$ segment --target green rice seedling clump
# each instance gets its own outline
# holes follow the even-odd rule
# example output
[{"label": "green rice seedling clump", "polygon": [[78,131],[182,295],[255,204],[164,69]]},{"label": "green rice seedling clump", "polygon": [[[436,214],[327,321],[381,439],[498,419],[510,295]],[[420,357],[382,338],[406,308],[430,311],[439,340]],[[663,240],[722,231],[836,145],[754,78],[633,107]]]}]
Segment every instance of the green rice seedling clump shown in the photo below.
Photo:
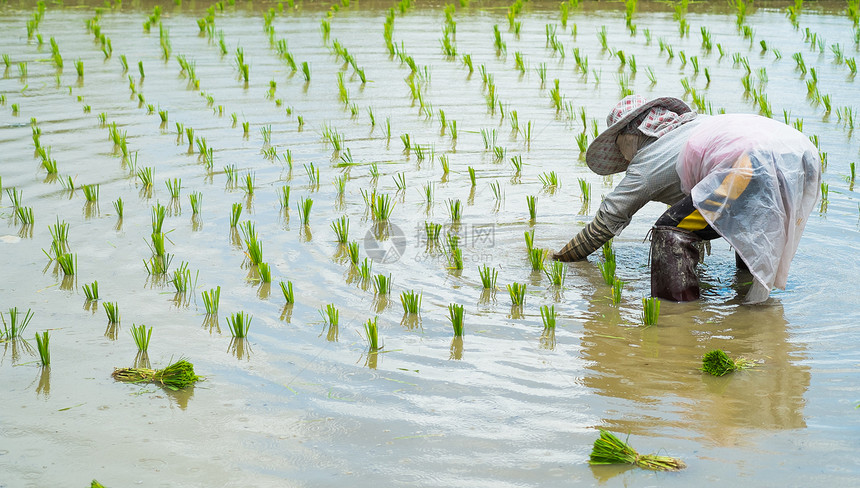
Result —
[{"label": "green rice seedling clump", "polygon": [[134,383],[154,383],[174,391],[180,390],[193,385],[204,378],[195,374],[193,364],[181,358],[180,360],[160,370],[155,370],[144,368],[125,368],[115,369],[111,376],[118,381]]},{"label": "green rice seedling clump", "polygon": [[330,326],[339,326],[339,311],[334,304],[327,304],[325,308],[319,311],[322,318],[325,323]]},{"label": "green rice seedling clump", "polygon": [[349,226],[349,218],[345,215],[331,223],[331,227],[336,236],[338,243],[344,244],[347,242]]},{"label": "green rice seedling clump", "polygon": [[293,304],[294,300],[293,285],[291,281],[284,282],[280,280],[280,287],[284,296],[285,300],[287,304]]},{"label": "green rice seedling clump", "polygon": [[378,274],[374,276],[373,283],[376,294],[381,295],[385,295],[389,294],[391,286],[391,275]]},{"label": "green rice seedling clump", "polygon": [[241,311],[235,313],[232,315],[227,317],[227,320],[232,336],[236,338],[246,338],[253,316],[245,314],[245,312]]},{"label": "green rice seedling clump", "polygon": [[544,272],[550,281],[553,286],[560,287],[564,285],[566,277],[566,267],[564,263],[560,261],[553,261],[552,265],[544,269]]},{"label": "green rice seedling clump", "polygon": [[479,272],[482,283],[484,289],[488,289],[493,290],[496,288],[496,284],[498,275],[498,270],[495,268],[491,268],[485,264],[483,267],[479,267]]},{"label": "green rice seedling clump", "polygon": [[723,351],[719,349],[715,349],[710,351],[703,356],[702,361],[702,366],[701,370],[709,374],[716,376],[722,376],[731,372],[747,369],[753,367],[754,363],[750,360],[743,358],[732,359]]},{"label": "green rice seedling clump", "polygon": [[600,429],[600,437],[595,441],[588,464],[595,465],[624,464],[631,464],[643,468],[658,471],[677,471],[686,467],[685,463],[679,459],[666,456],[661,456],[653,454],[641,455],[625,442],[620,440],[610,432]]},{"label": "green rice seedling clump", "polygon": [[135,343],[137,346],[139,351],[143,353],[147,352],[152,333],[152,327],[147,328],[144,324],[139,326],[133,325],[131,329],[131,333]]},{"label": "green rice seedling clump", "polygon": [[543,271],[545,267],[545,259],[549,252],[548,250],[536,248],[529,249],[528,257],[533,271]]},{"label": "green rice seedling clump", "polygon": [[202,292],[202,297],[207,315],[215,315],[217,314],[220,301],[220,293],[221,289],[219,285],[218,287]]},{"label": "green rice seedling clump", "polygon": [[419,314],[423,293],[416,293],[414,290],[402,291],[400,297],[405,314]]},{"label": "green rice seedling clump", "polygon": [[647,326],[656,325],[658,320],[660,307],[660,302],[658,298],[654,297],[642,298],[643,310],[641,314],[642,323]]},{"label": "green rice seedling clump", "polygon": [[120,321],[120,314],[117,302],[103,302],[103,306],[110,324],[118,324]]},{"label": "green rice seedling clump", "polygon": [[611,290],[611,297],[613,305],[618,305],[621,301],[623,286],[625,282],[616,278],[613,282]]},{"label": "green rice seedling clump", "polygon": [[378,317],[374,317],[373,319],[368,319],[364,325],[365,330],[365,334],[368,342],[370,351],[374,352],[380,349],[379,345],[378,330]]},{"label": "green rice seedling clump", "polygon": [[3,330],[0,338],[12,339],[21,336],[34,315],[30,308],[22,317],[17,307],[13,307],[8,310],[9,322],[7,322],[5,317],[0,312],[0,319],[3,323]]},{"label": "green rice seedling clump", "polygon": [[545,305],[540,307],[540,311],[545,330],[546,329],[554,329],[556,325],[556,313],[554,305],[550,306]]},{"label": "green rice seedling clump", "polygon": [[464,307],[465,306],[451,303],[448,307],[449,311],[449,320],[451,321],[455,338],[464,336]]},{"label": "green rice seedling clump", "polygon": [[37,332],[35,335],[36,342],[41,364],[43,367],[50,366],[49,336],[49,331],[44,331],[41,335]]},{"label": "green rice seedling clump", "polygon": [[83,287],[86,298],[88,301],[99,300],[98,283],[99,282],[95,281],[91,284],[85,284]]},{"label": "green rice seedling clump", "polygon": [[524,304],[527,285],[523,283],[523,284],[515,282],[507,285],[507,287],[513,306],[521,306]]}]

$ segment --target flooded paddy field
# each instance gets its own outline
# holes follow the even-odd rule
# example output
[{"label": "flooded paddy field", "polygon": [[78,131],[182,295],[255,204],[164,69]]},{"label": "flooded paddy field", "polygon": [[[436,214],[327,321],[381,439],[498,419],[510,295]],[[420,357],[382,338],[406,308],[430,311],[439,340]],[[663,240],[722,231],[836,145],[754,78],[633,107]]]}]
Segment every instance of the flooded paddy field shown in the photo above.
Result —
[{"label": "flooded paddy field", "polygon": [[[0,341],[0,487],[86,486],[94,477],[107,486],[524,486],[686,486],[735,480],[747,486],[856,486],[860,405],[857,290],[860,209],[851,171],[858,156],[858,28],[842,2],[816,2],[791,15],[787,3],[757,3],[744,14],[723,5],[640,3],[627,22],[624,3],[470,2],[449,7],[439,2],[185,2],[0,3],[0,312],[33,310],[24,336]],[[702,301],[662,304],[658,326],[642,327],[642,298],[650,294],[647,231],[666,207],[648,204],[614,242],[623,294],[616,306],[598,268],[599,256],[566,265],[561,287],[529,263],[524,233],[534,231],[534,248],[558,250],[588,221],[620,176],[602,178],[588,171],[580,151],[602,129],[609,109],[627,92],[683,98],[700,112],[767,113],[800,129],[821,147],[825,191],[808,224],[785,289],[759,307],[741,305],[745,284],[735,274],[733,251],[717,240],[701,267]],[[615,432],[643,453],[659,452],[683,459],[689,467],[676,474],[586,464],[599,428]],[[154,385],[114,382],[114,368],[148,365],[158,368],[185,357],[206,380],[177,393]],[[756,368],[717,378],[699,372],[702,354],[716,348],[757,361]],[[50,331],[51,367],[40,367],[34,334]],[[252,318],[246,339],[234,339],[228,320],[241,311]],[[147,356],[140,354],[130,331],[141,324],[153,328]],[[464,306],[464,336],[455,338],[449,316],[451,304]],[[421,297],[420,314],[405,314],[400,296],[410,290]],[[380,350],[370,351],[364,324],[377,318]],[[525,304],[513,307],[507,287],[525,283]],[[479,266],[498,271],[495,289],[484,290]],[[202,293],[220,289],[217,312],[208,314]],[[541,306],[555,306],[556,328],[544,328]],[[347,244],[339,243],[332,224],[348,220]],[[56,255],[77,257],[72,275],[60,267]],[[67,224],[68,242],[52,249],[53,236]],[[441,226],[438,244],[427,238],[427,222]],[[85,287],[97,280],[99,300],[87,300]],[[104,304],[119,308],[119,322],[109,323]],[[378,292],[379,275],[390,278],[389,294]],[[457,235],[460,267],[446,236]],[[288,303],[280,284],[292,287],[294,303]],[[164,215],[160,233],[152,227],[160,211]]]}]

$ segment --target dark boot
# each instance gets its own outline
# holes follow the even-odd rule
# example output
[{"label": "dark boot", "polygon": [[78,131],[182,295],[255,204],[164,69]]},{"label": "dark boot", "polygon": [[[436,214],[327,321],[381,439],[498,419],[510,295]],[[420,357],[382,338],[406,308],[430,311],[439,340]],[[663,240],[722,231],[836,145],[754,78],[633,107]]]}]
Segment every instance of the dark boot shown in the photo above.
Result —
[{"label": "dark boot", "polygon": [[671,226],[656,226],[652,228],[651,239],[650,261],[651,269],[651,296],[676,301],[691,301],[699,298],[699,283],[696,271],[696,266],[699,261],[700,252],[695,244],[701,240],[691,232]]}]

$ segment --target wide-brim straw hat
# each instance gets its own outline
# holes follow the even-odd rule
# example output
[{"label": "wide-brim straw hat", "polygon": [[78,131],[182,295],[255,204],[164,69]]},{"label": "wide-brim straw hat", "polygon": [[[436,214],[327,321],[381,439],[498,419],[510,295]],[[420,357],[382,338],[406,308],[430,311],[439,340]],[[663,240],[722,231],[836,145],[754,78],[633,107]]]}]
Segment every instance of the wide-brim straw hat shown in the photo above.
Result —
[{"label": "wide-brim straw hat", "polygon": [[586,163],[591,170],[600,175],[607,175],[624,171],[630,163],[623,156],[616,143],[616,138],[619,132],[638,116],[656,106],[661,106],[679,115],[692,111],[684,101],[674,97],[661,97],[649,101],[641,95],[630,95],[620,100],[607,117],[607,124],[608,128],[595,138],[589,146],[586,152]]}]

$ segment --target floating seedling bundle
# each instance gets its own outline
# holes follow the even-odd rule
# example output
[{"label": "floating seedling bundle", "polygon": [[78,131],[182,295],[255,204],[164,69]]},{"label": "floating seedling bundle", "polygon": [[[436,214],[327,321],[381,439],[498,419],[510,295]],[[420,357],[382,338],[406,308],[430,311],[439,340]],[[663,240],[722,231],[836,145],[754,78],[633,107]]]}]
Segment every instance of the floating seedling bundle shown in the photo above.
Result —
[{"label": "floating seedling bundle", "polygon": [[686,467],[685,463],[679,459],[666,456],[661,456],[653,454],[641,455],[624,441],[622,441],[608,431],[601,429],[600,436],[594,443],[593,449],[588,464],[595,465],[624,464],[630,464],[647,469],[661,471],[677,471]]},{"label": "floating seedling bundle", "polygon": [[115,369],[111,376],[118,381],[134,383],[154,383],[169,389],[176,391],[193,385],[204,378],[195,374],[193,364],[184,359],[180,359],[163,369],[157,370],[145,368],[125,368]]},{"label": "floating seedling bundle", "polygon": [[754,362],[750,360],[743,358],[732,359],[723,351],[719,349],[715,349],[705,354],[702,359],[702,371],[715,376],[722,376],[731,372],[747,369],[754,366]]}]

